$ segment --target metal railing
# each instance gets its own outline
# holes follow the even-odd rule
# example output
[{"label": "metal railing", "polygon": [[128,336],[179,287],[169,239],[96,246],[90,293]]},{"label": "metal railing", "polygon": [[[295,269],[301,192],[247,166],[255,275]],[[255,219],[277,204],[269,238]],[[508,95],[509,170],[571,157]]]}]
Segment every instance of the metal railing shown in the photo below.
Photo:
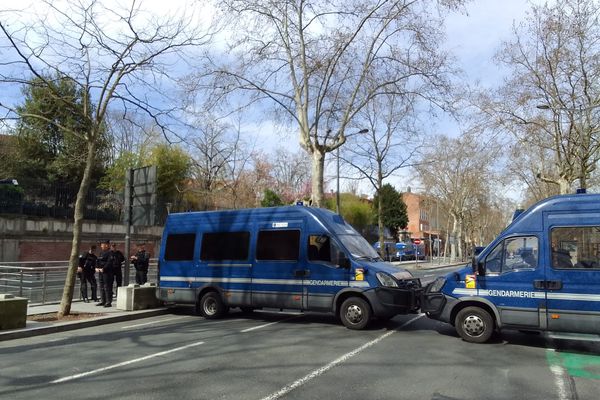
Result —
[{"label": "metal railing", "polygon": [[[28,298],[30,305],[52,303],[60,302],[61,300],[67,273],[68,267],[66,260],[58,262],[38,262],[4,263],[0,264],[0,293],[5,294],[12,294],[16,296]],[[156,282],[157,272],[157,264],[156,259],[151,259],[150,262],[148,276],[148,282]],[[80,299],[80,282],[77,278],[74,291],[73,300]],[[131,265],[129,277],[129,283],[135,283],[135,269]]]}]

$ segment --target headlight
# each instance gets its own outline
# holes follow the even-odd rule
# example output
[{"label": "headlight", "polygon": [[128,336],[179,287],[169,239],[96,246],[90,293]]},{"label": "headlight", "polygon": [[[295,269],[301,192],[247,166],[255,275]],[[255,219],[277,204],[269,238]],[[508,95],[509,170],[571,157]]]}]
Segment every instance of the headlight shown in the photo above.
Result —
[{"label": "headlight", "polygon": [[398,287],[398,285],[396,281],[389,275],[385,273],[381,272],[376,272],[376,276],[382,286],[387,287]]},{"label": "headlight", "polygon": [[430,292],[440,292],[444,285],[446,281],[446,278],[442,277],[438,277],[431,285],[429,291]]}]

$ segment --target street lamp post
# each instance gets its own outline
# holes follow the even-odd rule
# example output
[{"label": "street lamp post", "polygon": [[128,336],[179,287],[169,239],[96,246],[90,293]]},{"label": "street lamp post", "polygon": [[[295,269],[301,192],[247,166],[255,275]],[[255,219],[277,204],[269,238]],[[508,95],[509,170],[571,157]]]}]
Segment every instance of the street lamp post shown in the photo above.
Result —
[{"label": "street lamp post", "polygon": [[[341,207],[340,206],[340,164],[339,145],[336,149],[337,166],[336,167],[336,210],[337,214],[340,214]],[[364,134],[370,132],[368,131],[370,130],[365,128],[357,132],[357,134]]]}]

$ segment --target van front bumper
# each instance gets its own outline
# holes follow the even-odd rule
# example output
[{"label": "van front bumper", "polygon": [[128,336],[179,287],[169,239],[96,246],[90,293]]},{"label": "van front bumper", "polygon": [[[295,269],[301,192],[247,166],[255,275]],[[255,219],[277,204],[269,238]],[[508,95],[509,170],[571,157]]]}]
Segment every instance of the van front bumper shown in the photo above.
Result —
[{"label": "van front bumper", "polygon": [[452,309],[459,301],[457,298],[447,295],[441,292],[428,292],[429,286],[423,291],[420,301],[421,307],[421,312],[425,313],[429,318],[452,324],[455,322],[451,320]]},{"label": "van front bumper", "polygon": [[421,293],[422,289],[419,283],[411,287],[400,288],[384,287],[377,287],[364,293],[371,305],[375,317],[388,317],[399,314],[415,313],[419,310]]}]

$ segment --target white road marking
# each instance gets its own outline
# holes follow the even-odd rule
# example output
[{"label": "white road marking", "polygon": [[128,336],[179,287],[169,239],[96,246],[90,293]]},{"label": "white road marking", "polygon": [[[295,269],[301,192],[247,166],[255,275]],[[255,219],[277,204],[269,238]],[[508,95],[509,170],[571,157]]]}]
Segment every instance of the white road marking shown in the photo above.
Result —
[{"label": "white road marking", "polygon": [[[313,371],[302,378],[284,387],[280,390],[260,400],[275,400],[280,398],[295,389],[303,385],[309,381],[321,375],[339,364],[344,362],[368,348],[378,343],[397,331],[393,330],[386,333],[356,349],[338,358],[326,365]],[[401,325],[398,329],[402,329],[417,320],[423,317],[426,314],[420,314]]]},{"label": "white road marking", "polygon": [[[550,365],[550,369],[554,377],[554,381],[557,388],[559,400],[571,400],[578,397],[573,395],[568,373],[561,365],[555,364]],[[553,348],[548,350],[546,351],[553,352],[557,351]]]},{"label": "white road marking", "polygon": [[106,371],[139,362],[158,357],[186,349],[204,344],[202,341],[193,343],[183,346],[142,357],[136,359],[130,360],[102,368],[61,378],[50,382],[52,384],[61,383],[100,373]]},{"label": "white road marking", "polygon": [[294,315],[290,317],[277,321],[257,326],[245,329],[239,332],[244,333],[260,329],[269,326],[285,321],[300,317],[301,316],[305,314],[297,314],[299,315]]},{"label": "white road marking", "polygon": [[121,328],[122,329],[136,328],[137,327],[165,322],[173,320],[181,319],[186,318],[191,318],[188,316],[180,316],[178,317],[174,317],[165,319],[157,320],[149,322],[131,325],[126,326]]}]

